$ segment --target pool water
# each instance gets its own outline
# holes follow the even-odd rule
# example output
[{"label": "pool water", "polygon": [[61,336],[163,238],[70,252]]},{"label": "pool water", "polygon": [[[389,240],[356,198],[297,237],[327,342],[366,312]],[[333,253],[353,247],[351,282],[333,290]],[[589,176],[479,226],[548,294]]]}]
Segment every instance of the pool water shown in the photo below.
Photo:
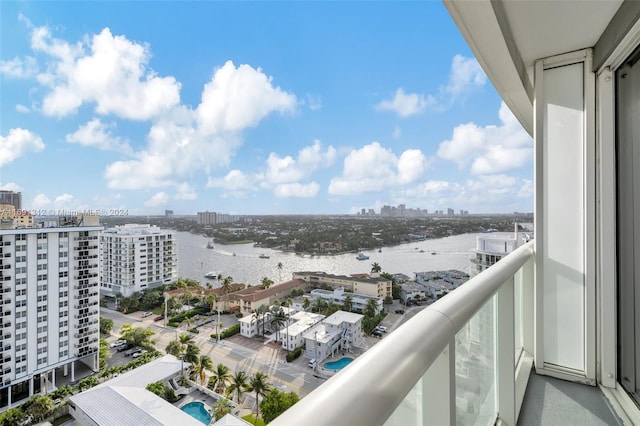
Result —
[{"label": "pool water", "polygon": [[205,407],[205,406],[202,402],[194,401],[196,402],[191,402],[181,407],[181,410],[188,414],[197,420],[206,425],[210,423],[212,418]]},{"label": "pool water", "polygon": [[336,361],[330,362],[325,363],[324,367],[327,369],[332,370],[340,370],[346,366],[353,361],[353,358],[345,357],[342,358]]}]

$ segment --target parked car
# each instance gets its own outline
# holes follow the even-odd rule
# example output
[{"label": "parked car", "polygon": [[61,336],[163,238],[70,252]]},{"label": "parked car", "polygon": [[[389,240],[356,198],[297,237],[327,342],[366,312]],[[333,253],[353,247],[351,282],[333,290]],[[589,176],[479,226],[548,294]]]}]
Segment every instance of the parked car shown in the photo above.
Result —
[{"label": "parked car", "polygon": [[149,311],[145,312],[142,314],[142,318],[145,318],[150,316],[154,314],[151,312],[147,312]]},{"label": "parked car", "polygon": [[308,367],[311,368],[315,368],[317,361],[316,359],[311,359],[308,363]]},{"label": "parked car", "polygon": [[370,334],[375,337],[381,338],[383,334],[382,332],[378,330],[375,330]]},{"label": "parked car", "polygon": [[146,351],[148,350],[140,350],[138,351],[133,353],[132,356],[133,358],[137,358],[143,354],[148,352]]},{"label": "parked car", "polygon": [[153,319],[155,321],[153,322],[157,322],[160,321],[164,319],[164,317],[165,316],[162,315],[158,316]]},{"label": "parked car", "polygon": [[124,340],[117,340],[110,344],[112,345],[109,345],[113,348],[119,347],[126,344],[126,341]]},{"label": "parked car", "polygon": [[126,344],[118,347],[117,350],[118,352],[122,352],[127,350],[133,347],[134,346],[130,344]]},{"label": "parked car", "polygon": [[140,348],[135,347],[131,349],[130,349],[125,352],[125,356],[130,356],[139,351],[140,351]]},{"label": "parked car", "polygon": [[387,327],[383,326],[377,326],[375,329],[383,333],[387,333],[388,330]]}]

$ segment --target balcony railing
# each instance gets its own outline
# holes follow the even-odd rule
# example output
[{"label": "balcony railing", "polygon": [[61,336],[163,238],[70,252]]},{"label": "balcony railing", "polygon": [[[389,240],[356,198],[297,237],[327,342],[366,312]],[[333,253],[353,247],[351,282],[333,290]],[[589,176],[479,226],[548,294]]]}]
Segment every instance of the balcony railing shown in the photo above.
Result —
[{"label": "balcony railing", "polygon": [[514,426],[531,365],[532,320],[534,241],[522,246],[448,295],[429,306],[386,337],[340,372],[273,421],[273,425],[305,424],[324,425],[348,424],[353,425],[493,424],[499,421]]}]

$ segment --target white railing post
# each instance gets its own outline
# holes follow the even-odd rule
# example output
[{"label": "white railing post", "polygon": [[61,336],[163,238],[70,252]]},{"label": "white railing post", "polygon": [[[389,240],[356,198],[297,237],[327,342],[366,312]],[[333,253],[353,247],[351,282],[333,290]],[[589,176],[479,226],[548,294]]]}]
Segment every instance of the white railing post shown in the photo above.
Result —
[{"label": "white railing post", "polygon": [[498,417],[501,422],[511,426],[515,426],[516,422],[515,379],[515,365],[514,361],[515,355],[514,304],[514,277],[511,277],[501,286],[497,294],[497,316],[496,320],[497,340],[496,338],[497,348],[496,364],[497,401]]}]

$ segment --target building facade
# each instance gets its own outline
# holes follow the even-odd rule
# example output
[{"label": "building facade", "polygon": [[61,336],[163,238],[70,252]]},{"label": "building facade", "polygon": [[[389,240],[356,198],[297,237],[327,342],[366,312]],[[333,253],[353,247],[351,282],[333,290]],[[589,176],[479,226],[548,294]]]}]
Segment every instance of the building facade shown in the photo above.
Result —
[{"label": "building facade", "polygon": [[0,190],[0,204],[5,204],[12,205],[18,211],[22,209],[21,199],[21,192],[17,192],[6,190]]},{"label": "building facade", "polygon": [[357,277],[351,276],[330,274],[322,272],[296,272],[292,274],[294,279],[302,279],[308,283],[312,287],[318,287],[324,284],[336,287],[341,287],[363,295],[384,298],[388,296],[392,298],[392,284],[391,280],[379,276],[379,274],[363,274]]},{"label": "building facade", "polygon": [[306,347],[305,353],[305,357],[316,360],[319,365],[322,360],[335,355],[339,351],[349,351],[354,347],[361,347],[364,341],[364,334],[362,330],[362,321],[364,316],[359,314],[342,311],[337,311],[317,325],[306,331],[303,335]]},{"label": "building facade", "polygon": [[121,295],[129,298],[133,293],[146,289],[169,283],[176,280],[178,275],[177,244],[174,231],[164,230],[151,225],[128,224],[103,231],[100,237],[100,246],[101,292],[110,295]]},{"label": "building facade", "polygon": [[365,308],[371,299],[376,306],[376,314],[380,313],[383,308],[383,299],[379,297],[371,296],[355,293],[345,292],[343,288],[339,288],[332,291],[330,290],[315,289],[310,292],[310,297],[315,300],[319,298],[328,302],[336,304],[343,307],[348,296],[351,296],[351,310],[353,311],[364,312]]},{"label": "building facade", "polygon": [[56,374],[69,377],[74,382],[76,362],[81,361],[96,372],[98,367],[99,331],[99,258],[99,234],[102,227],[86,224],[88,226],[0,229],[0,356],[2,361],[0,372],[0,412],[24,401],[32,395],[56,388]]}]

